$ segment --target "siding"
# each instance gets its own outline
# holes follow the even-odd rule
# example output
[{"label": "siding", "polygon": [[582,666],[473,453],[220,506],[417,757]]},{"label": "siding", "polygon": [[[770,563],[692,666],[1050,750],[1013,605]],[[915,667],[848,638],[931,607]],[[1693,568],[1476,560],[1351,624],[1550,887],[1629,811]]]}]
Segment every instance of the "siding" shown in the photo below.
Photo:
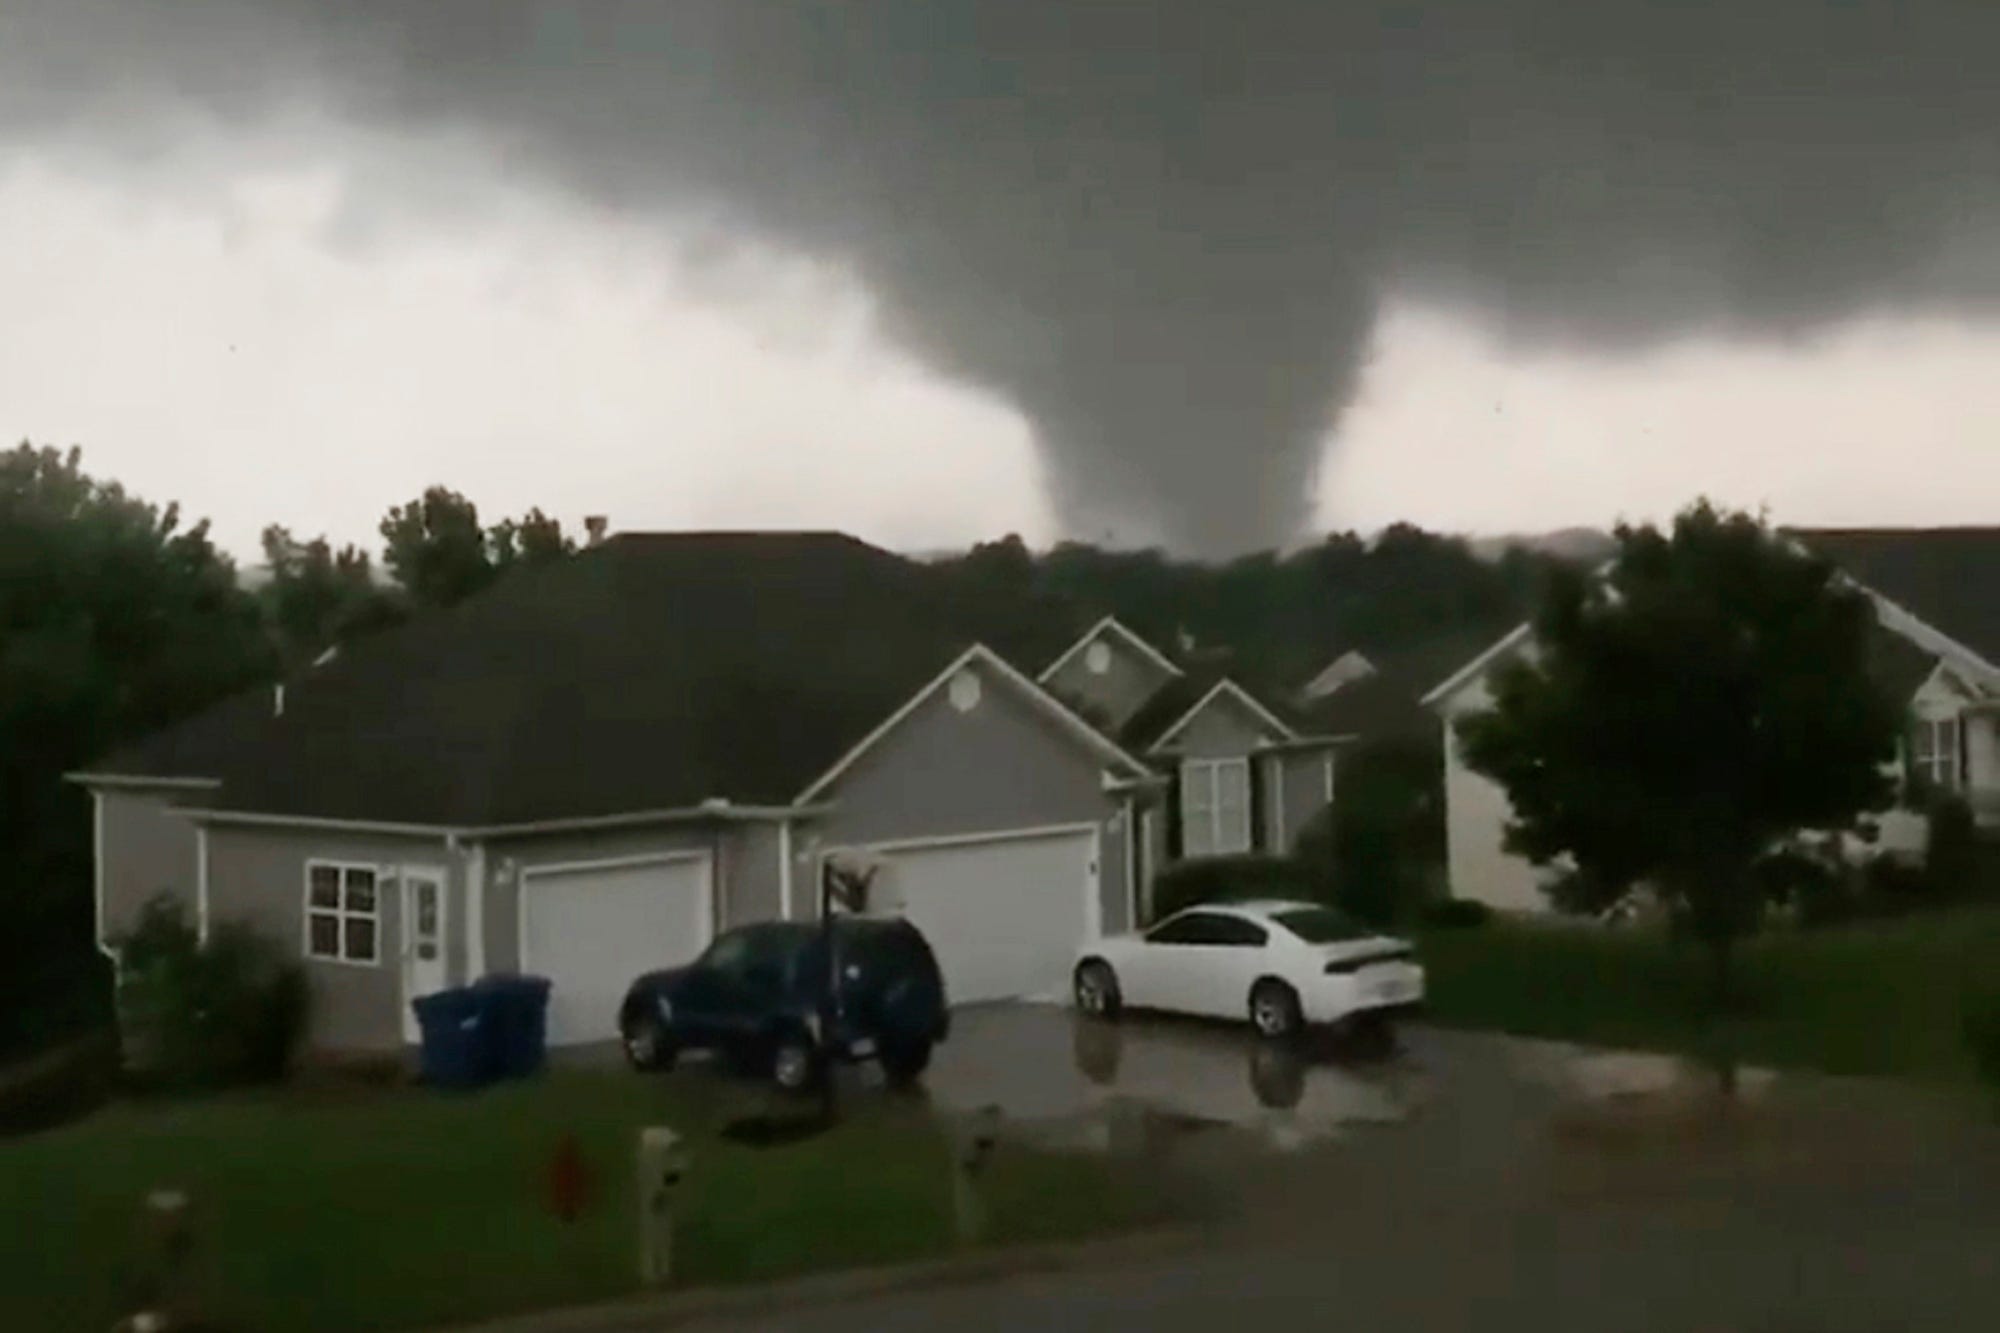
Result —
[{"label": "siding", "polygon": [[1099,865],[1102,919],[1106,932],[1125,930],[1129,922],[1123,829],[1112,822],[1124,803],[1102,789],[1102,764],[1075,737],[1023,697],[1018,688],[977,666],[982,686],[979,702],[968,712],[958,712],[942,689],[925,701],[837,782],[828,795],[836,809],[815,823],[794,828],[796,915],[809,916],[816,910],[816,855],[825,848],[917,837],[989,832],[1075,823],[1096,823],[1102,832]]},{"label": "siding", "polygon": [[175,798],[167,793],[121,789],[95,792],[94,798],[99,804],[97,884],[101,895],[100,944],[130,931],[144,905],[158,894],[166,893],[184,902],[190,923],[197,918],[197,830],[176,807]]},{"label": "siding", "polygon": [[1292,850],[1305,830],[1329,806],[1327,769],[1330,764],[1337,765],[1337,752],[1334,747],[1322,749],[1284,752],[1276,757],[1282,769],[1281,790],[1278,795],[1282,797],[1284,846],[1273,850],[1282,854]]},{"label": "siding", "polygon": [[1450,719],[1489,707],[1491,698],[1482,679],[1470,682],[1446,703],[1445,764],[1449,885],[1454,896],[1481,901],[1497,909],[1521,912],[1547,912],[1551,906],[1540,888],[1544,874],[1528,861],[1504,850],[1504,827],[1511,817],[1511,804],[1502,786],[1465,766],[1456,736],[1450,734]]},{"label": "siding", "polygon": [[1263,743],[1281,738],[1239,701],[1226,694],[1211,698],[1165,748],[1175,755],[1191,758],[1225,758],[1245,755]]},{"label": "siding", "polygon": [[1104,643],[1110,649],[1110,660],[1104,673],[1091,673],[1087,664],[1088,648],[1078,652],[1044,684],[1059,696],[1082,700],[1106,715],[1113,730],[1123,725],[1171,677],[1169,673],[1137,652],[1117,633],[1100,631],[1092,641]]},{"label": "siding", "polygon": [[306,864],[317,859],[366,863],[389,869],[405,864],[440,868],[446,872],[446,965],[448,982],[465,980],[463,856],[448,850],[441,838],[391,836],[302,829],[213,826],[208,829],[208,871],[211,920],[246,922],[303,961],[314,992],[309,1044],[328,1050],[377,1051],[398,1049],[403,1042],[402,929],[401,893],[385,887],[379,896],[378,961],[370,966],[304,958],[304,904]]}]

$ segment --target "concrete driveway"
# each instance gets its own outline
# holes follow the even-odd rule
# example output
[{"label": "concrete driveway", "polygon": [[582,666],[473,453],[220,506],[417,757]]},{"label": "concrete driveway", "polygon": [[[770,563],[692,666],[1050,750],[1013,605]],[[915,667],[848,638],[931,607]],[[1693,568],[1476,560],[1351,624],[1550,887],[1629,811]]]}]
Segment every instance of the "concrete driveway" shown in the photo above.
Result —
[{"label": "concrete driveway", "polygon": [[1901,1084],[1704,1066],[1686,1059],[1404,1024],[1394,1054],[1373,1057],[1324,1048],[1289,1049],[1260,1042],[1245,1028],[1138,1015],[1110,1025],[1055,1006],[1011,1005],[962,1010],[927,1079],[930,1101],[946,1113],[998,1106],[1007,1134],[1026,1141],[1148,1154],[1164,1169],[1182,1167],[1229,1187],[1219,1200],[1246,1221],[1311,1222],[1330,1195],[1380,1194],[1385,1206],[1474,1211],[1490,1201],[1728,1201],[1741,1195],[1837,1196],[1862,1184],[1924,1191],[1933,1202],[1956,1200],[2000,1226],[2000,1135],[1961,1100]]},{"label": "concrete driveway", "polygon": [[2000,1327],[2000,1133],[1976,1104],[1901,1085],[1694,1065],[1682,1060],[1408,1025],[1396,1055],[1376,1060],[1264,1050],[1243,1030],[1139,1017],[1111,1026],[1077,1019],[1061,1008],[1007,1006],[963,1011],[927,1082],[930,1101],[946,1113],[998,1105],[1008,1135],[1153,1156],[1168,1177],[1182,1167],[1220,1188],[1214,1228],[1191,1251],[1151,1260],[885,1295],[692,1326],[828,1333],[1076,1327],[1196,1333],[1254,1324],[1541,1333],[1707,1333],[1867,1333]]}]

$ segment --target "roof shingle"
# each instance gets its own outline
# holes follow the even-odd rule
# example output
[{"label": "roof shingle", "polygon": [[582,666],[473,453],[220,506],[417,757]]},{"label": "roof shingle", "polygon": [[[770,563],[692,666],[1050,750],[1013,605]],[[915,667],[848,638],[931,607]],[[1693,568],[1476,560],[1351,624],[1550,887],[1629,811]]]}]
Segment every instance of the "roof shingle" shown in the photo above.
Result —
[{"label": "roof shingle", "polygon": [[269,690],[235,700],[99,763],[99,771],[221,778],[220,806],[237,810],[464,826],[688,807],[717,796],[742,804],[786,803],[975,640],[1018,662],[1015,646],[984,633],[937,572],[839,533],[624,534],[560,563],[512,573],[492,589],[456,607],[354,645],[289,686],[284,716],[271,717]]}]

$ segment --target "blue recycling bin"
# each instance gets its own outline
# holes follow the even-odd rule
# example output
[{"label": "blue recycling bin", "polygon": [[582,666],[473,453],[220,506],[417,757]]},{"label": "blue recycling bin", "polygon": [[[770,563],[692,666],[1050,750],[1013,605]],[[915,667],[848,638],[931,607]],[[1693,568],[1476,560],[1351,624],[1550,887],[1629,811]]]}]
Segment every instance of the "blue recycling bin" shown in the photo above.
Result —
[{"label": "blue recycling bin", "polygon": [[486,1048],[496,1078],[528,1078],[542,1069],[546,1055],[546,1014],[552,983],[545,977],[516,974],[500,974],[483,978],[470,989],[479,997],[490,1029]]},{"label": "blue recycling bin", "polygon": [[446,1089],[476,1089],[492,1081],[496,1073],[490,1052],[492,1029],[486,999],[470,988],[459,987],[416,998],[411,1002],[421,1031],[420,1072],[424,1083]]}]

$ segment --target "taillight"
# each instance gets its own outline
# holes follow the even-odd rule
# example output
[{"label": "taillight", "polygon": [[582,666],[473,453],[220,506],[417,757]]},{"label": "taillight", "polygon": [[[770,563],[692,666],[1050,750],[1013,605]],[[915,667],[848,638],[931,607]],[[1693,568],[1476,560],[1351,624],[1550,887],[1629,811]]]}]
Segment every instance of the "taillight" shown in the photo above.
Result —
[{"label": "taillight", "polygon": [[1326,975],[1344,975],[1351,974],[1365,967],[1385,962],[1406,960],[1412,956],[1409,948],[1396,948],[1351,957],[1329,962],[1324,969]]}]

